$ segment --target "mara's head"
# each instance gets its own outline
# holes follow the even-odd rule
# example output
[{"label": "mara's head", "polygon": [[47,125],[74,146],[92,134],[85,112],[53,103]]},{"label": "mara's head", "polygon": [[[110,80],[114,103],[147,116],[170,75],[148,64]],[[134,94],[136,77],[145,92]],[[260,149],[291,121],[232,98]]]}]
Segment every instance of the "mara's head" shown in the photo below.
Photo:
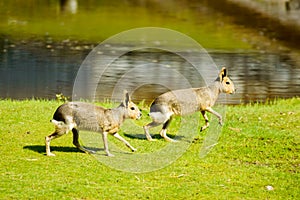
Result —
[{"label": "mara's head", "polygon": [[140,118],[142,114],[140,110],[137,106],[137,105],[132,102],[130,97],[127,91],[124,91],[124,98],[122,104],[122,106],[124,106],[126,110],[126,115],[127,113],[128,118],[135,119],[140,119]]},{"label": "mara's head", "polygon": [[220,72],[219,74],[219,78],[218,78],[221,84],[221,91],[224,93],[230,94],[234,94],[236,89],[235,88],[234,84],[230,78],[228,76],[228,70],[224,67],[223,67]]}]

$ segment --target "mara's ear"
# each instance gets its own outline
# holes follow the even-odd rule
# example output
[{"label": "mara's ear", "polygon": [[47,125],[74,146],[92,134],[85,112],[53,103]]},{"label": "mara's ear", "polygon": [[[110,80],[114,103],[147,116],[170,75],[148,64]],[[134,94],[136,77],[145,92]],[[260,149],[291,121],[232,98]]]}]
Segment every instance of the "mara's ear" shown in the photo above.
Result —
[{"label": "mara's ear", "polygon": [[225,67],[223,67],[220,72],[219,75],[220,81],[222,81],[224,77],[228,76],[227,75],[227,71]]},{"label": "mara's ear", "polygon": [[131,100],[129,95],[127,91],[128,90],[124,90],[124,96],[123,103],[125,107],[128,107],[128,105]]}]

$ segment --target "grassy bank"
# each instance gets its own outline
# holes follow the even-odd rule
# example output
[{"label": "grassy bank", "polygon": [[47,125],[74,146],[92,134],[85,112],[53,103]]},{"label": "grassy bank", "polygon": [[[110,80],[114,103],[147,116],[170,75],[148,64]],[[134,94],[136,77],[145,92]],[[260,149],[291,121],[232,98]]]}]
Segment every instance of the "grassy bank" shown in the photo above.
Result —
[{"label": "grassy bank", "polygon": [[[0,2],[0,35],[4,36],[4,43],[21,40],[24,41],[40,40],[45,41],[49,48],[65,44],[72,45],[72,41],[86,41],[89,43],[98,43],[118,33],[135,28],[146,27],[159,27],[171,29],[178,31],[191,37],[201,44],[204,48],[219,49],[252,49],[250,44],[245,41],[245,33],[241,31],[229,21],[211,11],[204,11],[199,12],[195,7],[203,7],[202,4],[190,2],[154,2],[150,1],[147,5],[139,4],[139,2],[115,1],[79,1],[78,10],[72,14],[64,11],[58,1],[43,2],[35,0],[29,2],[17,0],[13,1]],[[63,44],[55,44],[60,41]]]},{"label": "grassy bank", "polygon": [[[300,99],[279,100],[274,103],[233,106],[226,106],[226,121],[217,145],[205,158],[199,158],[199,150],[206,132],[197,135],[185,154],[172,164],[160,170],[148,173],[128,173],[115,170],[100,163],[93,156],[79,152],[72,144],[72,133],[51,142],[56,157],[48,157],[44,155],[44,137],[53,131],[53,127],[49,122],[56,108],[61,103],[54,101],[32,100],[22,101],[0,100],[0,124],[1,139],[0,148],[1,156],[0,199],[133,199],[290,199],[299,199],[300,195],[299,183],[300,177],[300,137],[299,133],[300,109]],[[126,139],[136,147],[148,146],[154,149],[165,143],[161,138],[151,144],[147,140],[131,138],[124,135]],[[148,117],[137,123],[142,124],[148,122]],[[172,123],[171,129],[176,129],[177,123]],[[120,142],[116,142],[116,146],[122,146]],[[113,141],[111,136],[108,140]]]}]

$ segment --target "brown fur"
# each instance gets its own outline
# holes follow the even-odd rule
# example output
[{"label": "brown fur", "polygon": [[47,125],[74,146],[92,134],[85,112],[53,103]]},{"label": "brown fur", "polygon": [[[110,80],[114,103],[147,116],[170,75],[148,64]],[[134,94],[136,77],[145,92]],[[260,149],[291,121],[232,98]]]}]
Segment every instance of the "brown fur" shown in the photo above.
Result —
[{"label": "brown fur", "polygon": [[81,102],[69,102],[62,105],[58,107],[51,121],[55,126],[55,131],[51,134],[45,138],[46,150],[46,154],[49,156],[54,156],[54,154],[50,152],[50,141],[63,135],[72,130],[73,136],[73,143],[76,147],[85,152],[91,152],[81,146],[78,140],[79,136],[79,129],[101,132],[104,144],[104,149],[107,156],[112,156],[108,149],[107,135],[110,134],[114,136],[120,140],[128,146],[133,152],[137,150],[129,144],[125,139],[120,136],[117,132],[125,119],[140,119],[141,113],[137,106],[131,101],[129,95],[125,91],[124,100],[119,107],[111,109],[107,109],[102,107],[87,103]]},{"label": "brown fur", "polygon": [[174,141],[166,135],[166,131],[171,121],[173,115],[178,115],[180,116],[190,114],[195,112],[200,111],[203,116],[205,120],[205,125],[201,127],[201,131],[205,130],[209,125],[209,121],[207,116],[206,111],[213,114],[219,118],[219,122],[222,126],[222,116],[211,108],[215,103],[220,93],[233,94],[235,91],[234,84],[227,75],[227,71],[226,68],[222,68],[217,79],[214,82],[214,83],[206,87],[185,89],[180,90],[176,90],[165,93],[157,97],[153,102],[150,108],[150,112],[149,114],[153,121],[143,127],[147,138],[151,142],[152,138],[149,132],[149,128],[157,126],[163,123],[163,127],[159,134],[168,141]]}]

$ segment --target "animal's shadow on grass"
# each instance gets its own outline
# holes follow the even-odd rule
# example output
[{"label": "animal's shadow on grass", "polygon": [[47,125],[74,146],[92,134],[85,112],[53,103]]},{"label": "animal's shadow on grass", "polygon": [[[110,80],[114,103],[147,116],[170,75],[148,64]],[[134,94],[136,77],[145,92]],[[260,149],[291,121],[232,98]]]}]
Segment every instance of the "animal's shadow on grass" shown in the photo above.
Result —
[{"label": "animal's shadow on grass", "polygon": [[[74,153],[84,153],[84,152],[75,147],[67,147],[55,146],[51,146],[51,151],[56,152]],[[45,145],[31,145],[29,146],[24,146],[23,149],[28,149],[32,151],[34,151],[38,153],[46,155]],[[103,151],[103,148],[83,147],[87,149],[87,150],[91,150],[95,152],[99,151]]]},{"label": "animal's shadow on grass", "polygon": [[[130,134],[124,133],[124,137],[125,136],[131,139],[147,140],[146,136],[144,135],[146,134]],[[151,137],[156,140],[164,140],[164,138],[159,134],[151,134]],[[179,140],[177,141],[184,140],[182,139],[186,137],[182,136],[178,136],[168,135],[168,137],[172,138],[170,139]]]}]

